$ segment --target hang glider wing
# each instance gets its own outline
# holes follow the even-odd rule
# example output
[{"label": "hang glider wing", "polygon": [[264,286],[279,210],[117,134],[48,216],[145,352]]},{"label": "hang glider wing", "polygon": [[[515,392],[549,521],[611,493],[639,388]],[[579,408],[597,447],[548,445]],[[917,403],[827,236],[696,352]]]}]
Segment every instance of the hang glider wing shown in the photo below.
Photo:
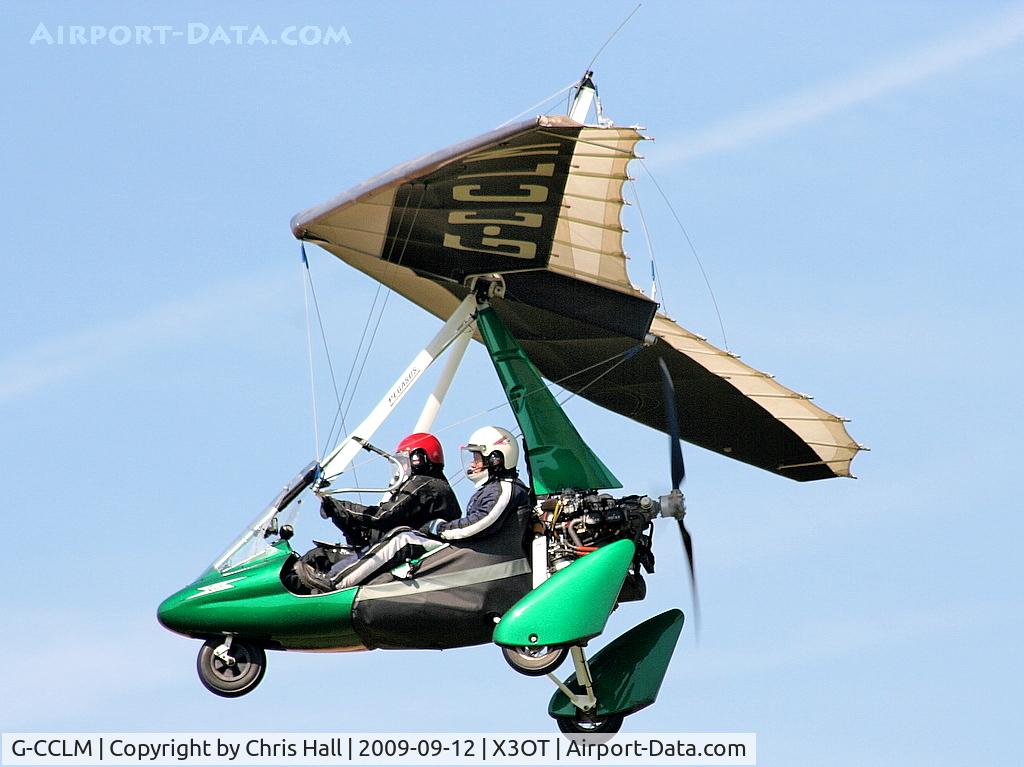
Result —
[{"label": "hang glider wing", "polygon": [[[664,357],[675,383],[681,435],[686,441],[798,481],[850,475],[850,462],[859,449],[840,419],[656,312],[658,306],[630,282],[626,267],[620,218],[627,167],[642,136],[636,128],[583,126],[565,117],[546,116],[508,126],[395,168],[293,218],[292,231],[299,239],[315,243],[444,320],[467,293],[466,279],[475,275],[503,275],[506,293],[491,304],[543,375],[601,406],[663,431],[665,424],[658,359]],[[605,363],[637,345],[650,333],[659,340],[623,361]]]}]

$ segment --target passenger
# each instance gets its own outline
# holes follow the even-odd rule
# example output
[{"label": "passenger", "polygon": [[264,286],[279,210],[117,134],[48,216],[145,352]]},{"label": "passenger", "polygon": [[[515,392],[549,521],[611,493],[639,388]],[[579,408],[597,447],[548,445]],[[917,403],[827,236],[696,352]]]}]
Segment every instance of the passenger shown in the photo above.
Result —
[{"label": "passenger", "polygon": [[509,537],[510,547],[521,546],[526,532],[531,493],[518,478],[516,467],[520,451],[514,435],[502,428],[488,426],[475,431],[463,449],[470,453],[470,461],[466,474],[478,488],[470,500],[465,517],[455,520],[436,518],[423,525],[420,531],[407,530],[394,533],[372,548],[363,559],[351,565],[342,562],[332,568],[330,579],[335,589],[343,589],[362,583],[408,559],[419,556],[448,542],[458,542],[502,534]]}]

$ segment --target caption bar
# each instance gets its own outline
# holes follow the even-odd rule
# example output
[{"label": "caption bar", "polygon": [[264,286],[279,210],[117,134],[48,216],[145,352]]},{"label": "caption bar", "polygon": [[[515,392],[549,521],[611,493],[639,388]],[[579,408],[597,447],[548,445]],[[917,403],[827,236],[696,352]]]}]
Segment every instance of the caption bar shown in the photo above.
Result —
[{"label": "caption bar", "polygon": [[620,733],[611,738],[595,735],[565,736],[549,733],[522,734],[324,733],[7,733],[2,735],[2,764],[14,766],[91,765],[231,765],[259,767],[284,764],[323,767],[334,765],[483,765],[756,765],[756,736],[752,733]]}]

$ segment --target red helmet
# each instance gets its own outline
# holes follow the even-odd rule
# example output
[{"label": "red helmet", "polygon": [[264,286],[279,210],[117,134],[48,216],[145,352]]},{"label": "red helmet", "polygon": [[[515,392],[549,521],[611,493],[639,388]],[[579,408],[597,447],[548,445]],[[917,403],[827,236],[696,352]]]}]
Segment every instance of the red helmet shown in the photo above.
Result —
[{"label": "red helmet", "polygon": [[426,461],[441,470],[444,465],[444,459],[442,447],[439,441],[434,435],[427,433],[414,433],[401,440],[396,448],[396,453],[408,453],[413,470],[417,470],[418,459]]}]

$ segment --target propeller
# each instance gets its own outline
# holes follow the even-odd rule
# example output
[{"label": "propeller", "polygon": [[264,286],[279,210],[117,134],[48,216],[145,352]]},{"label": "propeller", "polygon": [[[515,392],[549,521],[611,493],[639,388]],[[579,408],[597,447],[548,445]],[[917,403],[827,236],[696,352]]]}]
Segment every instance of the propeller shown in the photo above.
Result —
[{"label": "propeller", "polygon": [[680,489],[685,477],[685,468],[680,439],[675,389],[671,377],[664,359],[659,359],[662,376],[663,399],[670,444],[671,474],[673,489],[668,496],[663,496],[661,502],[662,516],[673,516],[677,521],[680,531],[689,569],[691,597],[693,608],[695,634],[699,633],[700,609],[695,570],[692,538],[685,525],[685,501]]}]

